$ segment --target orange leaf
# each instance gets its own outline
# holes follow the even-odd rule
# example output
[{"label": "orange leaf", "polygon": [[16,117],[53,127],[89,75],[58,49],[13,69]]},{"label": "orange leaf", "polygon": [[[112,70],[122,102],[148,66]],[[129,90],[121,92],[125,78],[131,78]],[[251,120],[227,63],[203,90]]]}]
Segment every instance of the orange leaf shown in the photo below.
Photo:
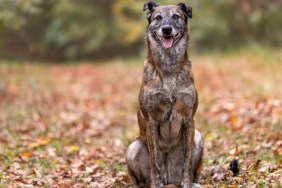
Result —
[{"label": "orange leaf", "polygon": [[99,165],[103,163],[103,161],[99,159],[94,162],[98,165]]},{"label": "orange leaf", "polygon": [[50,142],[50,138],[46,137],[47,138],[42,138],[39,143],[41,145],[46,145]]},{"label": "orange leaf", "polygon": [[21,157],[26,158],[30,158],[34,155],[32,153],[28,152],[23,152],[21,155]]}]

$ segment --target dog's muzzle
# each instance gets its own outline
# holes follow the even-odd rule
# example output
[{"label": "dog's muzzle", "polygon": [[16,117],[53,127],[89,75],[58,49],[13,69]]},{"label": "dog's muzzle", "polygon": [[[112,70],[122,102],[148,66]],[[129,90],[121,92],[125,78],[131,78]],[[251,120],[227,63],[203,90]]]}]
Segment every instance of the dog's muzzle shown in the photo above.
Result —
[{"label": "dog's muzzle", "polygon": [[179,31],[175,34],[174,34],[175,32],[172,26],[168,25],[163,25],[165,26],[162,26],[160,30],[158,31],[160,32],[155,32],[155,34],[159,40],[162,44],[163,48],[167,49],[172,47],[175,42],[181,35],[181,31]]}]

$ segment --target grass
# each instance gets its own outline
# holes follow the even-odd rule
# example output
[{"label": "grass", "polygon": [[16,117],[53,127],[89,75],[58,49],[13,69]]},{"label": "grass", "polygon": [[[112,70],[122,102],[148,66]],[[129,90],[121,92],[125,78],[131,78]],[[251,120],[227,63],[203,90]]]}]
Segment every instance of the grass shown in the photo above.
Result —
[{"label": "grass", "polygon": [[[125,154],[127,147],[138,134],[136,115],[138,96],[142,73],[142,62],[135,59],[129,63],[121,60],[99,64],[79,63],[66,65],[1,62],[0,67],[0,182],[1,187],[27,187],[33,185],[44,187],[66,187],[70,186],[93,187],[131,187],[132,185],[126,173]],[[282,57],[279,50],[268,50],[257,49],[248,51],[243,50],[239,53],[219,54],[191,55],[192,65],[199,96],[199,107],[195,117],[197,129],[201,131],[205,138],[205,150],[203,176],[200,183],[205,187],[281,187],[282,160],[281,139],[282,90],[279,86],[282,81],[281,68]],[[238,177],[233,177],[228,164],[234,158],[238,159],[241,170]]]}]

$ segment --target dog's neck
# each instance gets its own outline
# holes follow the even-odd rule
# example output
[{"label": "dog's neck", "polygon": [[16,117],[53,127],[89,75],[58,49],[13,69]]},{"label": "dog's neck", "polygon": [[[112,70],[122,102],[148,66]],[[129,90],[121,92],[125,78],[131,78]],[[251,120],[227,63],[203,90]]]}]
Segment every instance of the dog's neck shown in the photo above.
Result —
[{"label": "dog's neck", "polygon": [[151,35],[148,35],[147,42],[147,56],[148,62],[152,64],[157,70],[162,72],[162,74],[170,75],[176,73],[180,71],[182,66],[186,63],[190,63],[188,60],[188,54],[187,50],[188,42],[189,35],[185,36],[180,40],[171,48],[167,49],[165,49],[159,44],[155,42],[151,42],[152,40]]}]

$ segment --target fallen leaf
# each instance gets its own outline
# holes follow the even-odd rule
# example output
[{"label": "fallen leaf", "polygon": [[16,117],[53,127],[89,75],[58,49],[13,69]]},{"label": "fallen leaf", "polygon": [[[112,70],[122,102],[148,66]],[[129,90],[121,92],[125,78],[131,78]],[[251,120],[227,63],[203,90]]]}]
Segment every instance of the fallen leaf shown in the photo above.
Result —
[{"label": "fallen leaf", "polygon": [[33,170],[37,178],[41,178],[42,176],[42,175],[39,171],[38,169],[34,168]]},{"label": "fallen leaf", "polygon": [[75,145],[68,147],[67,148],[68,153],[75,153],[79,151],[79,146]]},{"label": "fallen leaf", "polygon": [[240,153],[239,148],[237,145],[234,149],[230,150],[229,154],[230,152],[230,155],[234,155],[235,156],[239,154]]},{"label": "fallen leaf", "polygon": [[21,154],[21,158],[22,157],[27,159],[32,157],[34,155],[30,152],[24,152]]}]

